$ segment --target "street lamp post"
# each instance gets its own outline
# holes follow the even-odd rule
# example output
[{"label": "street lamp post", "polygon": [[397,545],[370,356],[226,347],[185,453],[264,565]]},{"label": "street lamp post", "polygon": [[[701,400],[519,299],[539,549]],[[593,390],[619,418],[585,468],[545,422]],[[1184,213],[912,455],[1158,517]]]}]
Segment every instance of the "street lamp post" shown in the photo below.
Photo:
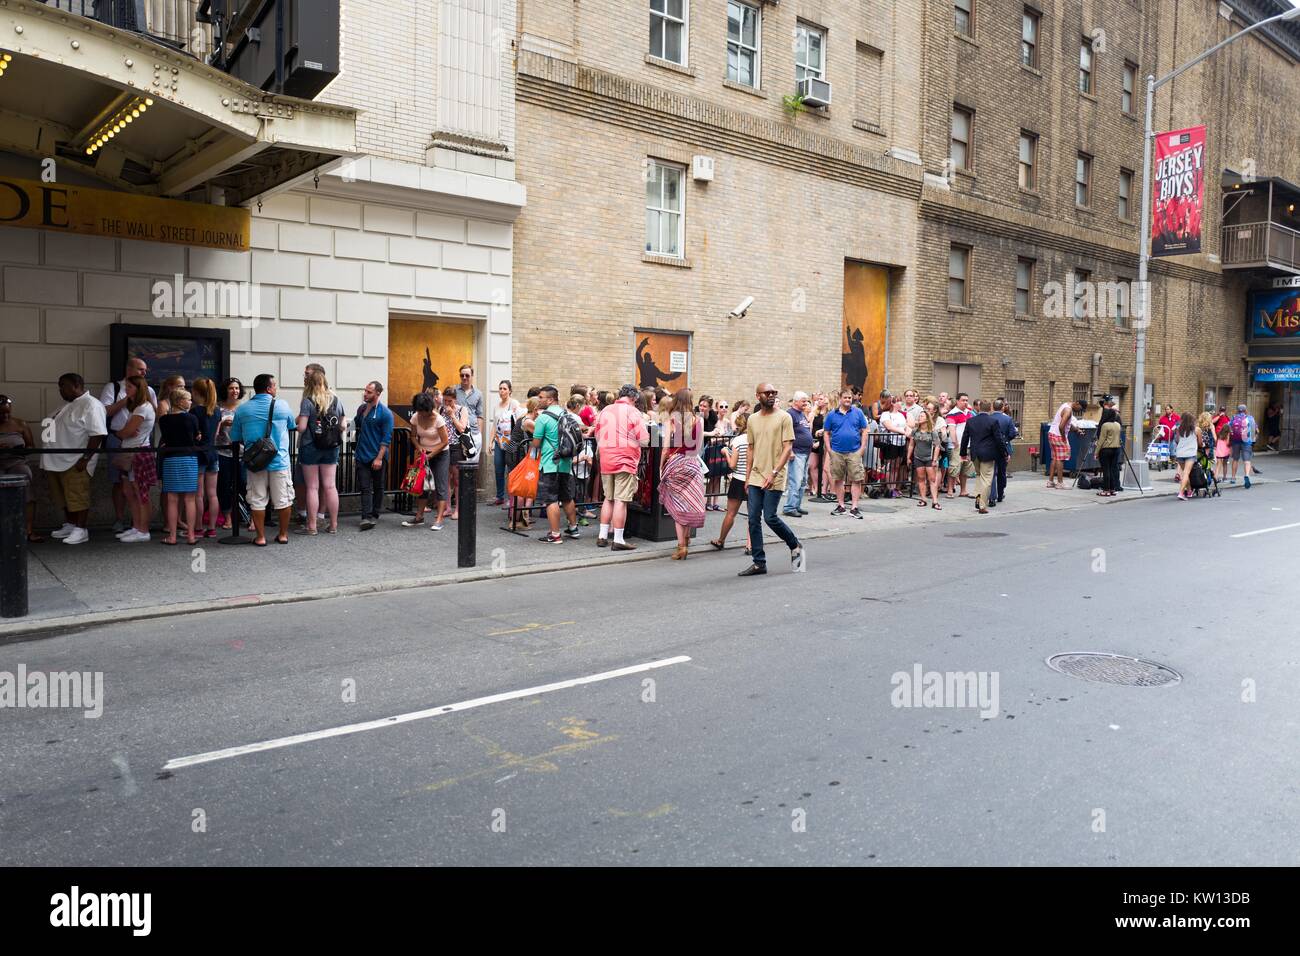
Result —
[{"label": "street lamp post", "polygon": [[1142,425],[1145,415],[1145,368],[1146,328],[1149,323],[1150,293],[1148,282],[1150,255],[1150,218],[1152,119],[1155,90],[1171,81],[1228,45],[1269,24],[1300,18],[1300,6],[1282,13],[1259,21],[1232,35],[1158,79],[1151,73],[1147,78],[1144,136],[1144,149],[1140,244],[1136,302],[1138,306],[1135,325],[1135,376],[1131,425],[1131,462],[1142,467],[1137,478],[1139,486],[1146,486],[1146,472],[1142,447]]}]

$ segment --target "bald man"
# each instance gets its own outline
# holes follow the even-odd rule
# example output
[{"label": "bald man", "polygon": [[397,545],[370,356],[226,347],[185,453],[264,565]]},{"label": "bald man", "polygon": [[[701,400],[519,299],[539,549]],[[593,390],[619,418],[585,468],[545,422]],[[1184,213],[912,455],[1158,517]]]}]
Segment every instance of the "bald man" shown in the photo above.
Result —
[{"label": "bald man", "polygon": [[752,555],[752,565],[740,572],[739,576],[763,575],[767,573],[761,524],[766,523],[790,549],[793,572],[803,572],[805,565],[805,549],[797,537],[776,513],[786,483],[785,466],[791,457],[795,435],[792,417],[777,408],[778,390],[769,383],[761,383],[756,390],[756,408],[749,418],[746,431],[749,451],[747,487],[750,543]]}]

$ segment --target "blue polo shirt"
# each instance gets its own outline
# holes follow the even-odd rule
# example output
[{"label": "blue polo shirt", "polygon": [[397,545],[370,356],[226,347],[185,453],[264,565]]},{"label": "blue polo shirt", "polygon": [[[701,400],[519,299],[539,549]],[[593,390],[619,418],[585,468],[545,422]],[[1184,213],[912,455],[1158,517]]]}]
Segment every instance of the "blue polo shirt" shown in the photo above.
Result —
[{"label": "blue polo shirt", "polygon": [[391,411],[381,402],[377,402],[375,408],[367,413],[367,405],[363,402],[358,408],[355,418],[355,461],[365,464],[372,463],[378,455],[381,446],[390,444],[394,421]]},{"label": "blue polo shirt", "polygon": [[830,434],[830,444],[831,450],[841,454],[855,453],[861,449],[861,431],[868,427],[868,421],[860,407],[852,406],[848,413],[841,412],[838,407],[827,415],[824,422],[824,430]]},{"label": "blue polo shirt", "polygon": [[[259,440],[267,434],[267,421],[272,396],[266,393],[261,393],[248,400],[235,411],[230,431],[230,440],[242,442],[246,446]],[[296,419],[291,409],[284,401],[276,399],[271,424],[271,437],[277,449],[277,455],[266,468],[267,472],[282,471],[289,469],[289,430],[296,427]]]}]

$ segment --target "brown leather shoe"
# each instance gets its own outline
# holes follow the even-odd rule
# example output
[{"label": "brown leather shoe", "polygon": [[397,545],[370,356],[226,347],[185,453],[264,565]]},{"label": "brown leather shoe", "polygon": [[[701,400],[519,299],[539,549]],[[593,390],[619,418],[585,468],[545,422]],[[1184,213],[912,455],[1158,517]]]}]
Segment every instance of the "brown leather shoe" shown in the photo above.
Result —
[{"label": "brown leather shoe", "polygon": [[603,548],[608,547],[610,542],[607,538],[598,537],[596,543],[598,547]]},{"label": "brown leather shoe", "polygon": [[636,546],[625,542],[612,541],[609,546],[612,551],[627,551],[636,550]]}]

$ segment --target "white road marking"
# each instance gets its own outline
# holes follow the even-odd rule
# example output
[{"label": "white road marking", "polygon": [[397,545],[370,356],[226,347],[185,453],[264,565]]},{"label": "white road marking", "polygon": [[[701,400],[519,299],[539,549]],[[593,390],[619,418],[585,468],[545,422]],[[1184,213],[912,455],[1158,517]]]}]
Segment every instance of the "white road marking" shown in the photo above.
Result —
[{"label": "white road marking", "polygon": [[1288,524],[1230,535],[1231,538],[1243,538],[1266,533],[1293,528],[1300,527],[1300,522]]},{"label": "white road marking", "polygon": [[476,708],[495,703],[535,696],[603,681],[689,661],[690,656],[677,656],[586,676],[469,700],[380,719],[346,725],[168,760],[163,770],[173,770],[329,738],[347,735]]}]

